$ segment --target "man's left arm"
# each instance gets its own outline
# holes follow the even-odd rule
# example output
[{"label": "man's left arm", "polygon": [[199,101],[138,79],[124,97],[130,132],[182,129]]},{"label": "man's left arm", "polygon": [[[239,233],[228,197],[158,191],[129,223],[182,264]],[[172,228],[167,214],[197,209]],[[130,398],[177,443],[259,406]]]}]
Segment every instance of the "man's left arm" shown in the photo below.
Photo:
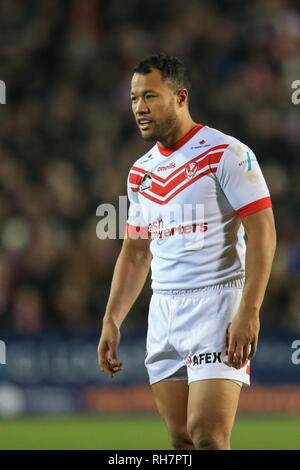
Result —
[{"label": "man's left arm", "polygon": [[242,222],[248,238],[246,250],[245,279],[245,283],[239,309],[230,326],[229,331],[228,365],[239,369],[247,360],[252,358],[256,352],[260,325],[259,314],[265,293],[270,274],[276,246],[276,233],[272,208],[269,207],[249,215],[242,218]]}]

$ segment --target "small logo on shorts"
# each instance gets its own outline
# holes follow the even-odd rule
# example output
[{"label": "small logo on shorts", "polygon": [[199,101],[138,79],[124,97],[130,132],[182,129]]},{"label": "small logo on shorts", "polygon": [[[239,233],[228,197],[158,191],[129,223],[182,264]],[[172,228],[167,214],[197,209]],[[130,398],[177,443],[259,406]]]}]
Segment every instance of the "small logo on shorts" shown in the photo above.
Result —
[{"label": "small logo on shorts", "polygon": [[191,356],[188,356],[185,363],[186,363],[187,366],[190,367],[192,363],[192,359]]},{"label": "small logo on shorts", "polygon": [[189,367],[191,366],[195,366],[205,364],[216,363],[220,363],[222,362],[221,357],[222,352],[210,352],[208,353],[203,353],[191,356],[188,356],[188,357],[187,361],[190,360],[189,365],[186,361],[186,363]]}]

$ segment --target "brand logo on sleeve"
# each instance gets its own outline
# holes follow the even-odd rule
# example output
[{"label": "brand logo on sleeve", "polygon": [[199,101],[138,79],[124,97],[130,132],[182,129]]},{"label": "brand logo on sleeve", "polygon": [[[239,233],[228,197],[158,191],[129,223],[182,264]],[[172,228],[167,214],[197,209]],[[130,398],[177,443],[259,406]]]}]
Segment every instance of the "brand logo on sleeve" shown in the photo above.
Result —
[{"label": "brand logo on sleeve", "polygon": [[239,161],[239,166],[241,166],[247,164],[248,167],[247,170],[250,171],[252,170],[252,162],[257,160],[255,159],[257,158],[251,158],[249,152],[247,152],[247,159],[243,160],[240,163]]}]

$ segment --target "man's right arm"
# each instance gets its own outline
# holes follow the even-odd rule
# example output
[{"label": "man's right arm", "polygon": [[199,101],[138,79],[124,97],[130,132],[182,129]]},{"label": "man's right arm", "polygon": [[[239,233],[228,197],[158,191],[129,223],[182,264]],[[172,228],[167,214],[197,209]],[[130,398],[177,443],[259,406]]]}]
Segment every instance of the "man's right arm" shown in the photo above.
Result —
[{"label": "man's right arm", "polygon": [[120,339],[120,327],[140,293],[145,283],[149,271],[152,256],[149,248],[151,239],[133,239],[128,237],[124,239],[122,248],[114,269],[109,298],[103,320],[103,326],[98,348],[98,358],[101,369],[105,371],[111,377],[122,368],[122,363],[117,361],[117,349]]}]

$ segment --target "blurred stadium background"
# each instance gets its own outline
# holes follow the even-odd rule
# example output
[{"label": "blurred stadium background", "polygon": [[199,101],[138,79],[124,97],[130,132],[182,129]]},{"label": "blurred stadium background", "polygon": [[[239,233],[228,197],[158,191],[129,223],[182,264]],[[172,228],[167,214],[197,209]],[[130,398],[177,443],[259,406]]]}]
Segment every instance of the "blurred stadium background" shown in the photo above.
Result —
[{"label": "blurred stadium background", "polygon": [[201,2],[197,0],[164,2],[160,1],[58,0],[3,0],[0,4],[1,52],[1,78],[6,84],[6,104],[0,106],[0,339],[6,343],[6,365],[0,365],[0,449],[28,448],[170,449],[165,426],[156,413],[144,366],[148,303],[151,295],[150,279],[123,326],[119,357],[124,363],[124,370],[112,380],[104,375],[97,366],[96,350],[113,269],[121,244],[121,240],[98,240],[96,208],[102,203],[110,202],[118,206],[118,196],[126,194],[126,179],[131,164],[150,146],[140,138],[130,111],[129,87],[133,66],[144,56],[159,51],[179,56],[188,66],[193,84],[191,110],[195,120],[233,135],[248,144],[256,153],[271,191],[278,234],[278,247],[271,277],[261,314],[261,331],[258,353],[252,364],[252,386],[242,391],[240,407],[233,435],[233,449],[300,449],[300,356],[291,344],[300,338],[300,243],[299,206],[300,184],[300,107],[291,102],[292,82],[300,79],[300,10],[298,1],[281,0]]}]

